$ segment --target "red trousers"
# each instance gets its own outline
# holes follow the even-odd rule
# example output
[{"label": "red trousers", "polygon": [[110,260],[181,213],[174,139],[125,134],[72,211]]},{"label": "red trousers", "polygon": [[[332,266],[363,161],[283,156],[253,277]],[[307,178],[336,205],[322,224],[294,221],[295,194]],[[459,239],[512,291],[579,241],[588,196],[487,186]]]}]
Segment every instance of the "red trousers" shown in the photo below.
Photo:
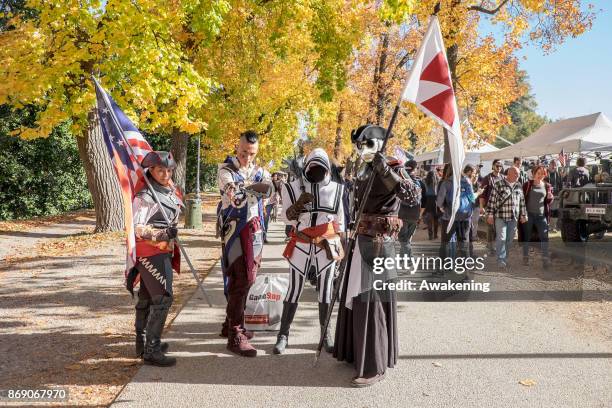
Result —
[{"label": "red trousers", "polygon": [[250,282],[248,278],[246,266],[243,262],[238,261],[235,264],[231,275],[228,281],[228,301],[226,311],[229,329],[233,331],[239,331],[244,323],[244,311],[249,290],[253,282]]},{"label": "red trousers", "polygon": [[241,246],[243,255],[234,262],[230,267],[228,272],[227,297],[226,319],[230,330],[236,332],[240,331],[244,323],[244,312],[246,301],[250,288],[254,282],[261,259],[261,254],[253,254],[253,235],[261,230],[258,218],[254,219],[250,224],[241,231],[240,236]]}]

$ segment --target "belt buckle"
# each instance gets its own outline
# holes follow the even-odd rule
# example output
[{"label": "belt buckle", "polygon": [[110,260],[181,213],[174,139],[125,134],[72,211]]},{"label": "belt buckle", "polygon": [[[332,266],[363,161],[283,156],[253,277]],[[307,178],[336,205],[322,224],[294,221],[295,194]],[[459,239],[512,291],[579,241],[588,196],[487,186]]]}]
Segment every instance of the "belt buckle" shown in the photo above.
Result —
[{"label": "belt buckle", "polygon": [[374,240],[379,243],[382,243],[384,241],[383,236],[384,238],[384,234],[382,233],[377,232],[375,236],[374,235]]}]

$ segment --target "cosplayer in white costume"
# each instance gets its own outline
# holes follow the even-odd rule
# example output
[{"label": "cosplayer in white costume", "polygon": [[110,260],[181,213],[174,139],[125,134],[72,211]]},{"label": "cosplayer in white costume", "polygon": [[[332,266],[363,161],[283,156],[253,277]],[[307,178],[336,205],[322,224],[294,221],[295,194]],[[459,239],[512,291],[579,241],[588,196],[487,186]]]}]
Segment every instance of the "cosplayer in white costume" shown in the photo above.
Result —
[{"label": "cosplayer in white costume", "polygon": [[[295,230],[283,254],[288,261],[290,266],[289,287],[285,298],[281,324],[274,353],[282,354],[287,346],[289,331],[309,270],[314,267],[317,278],[320,326],[323,326],[332,294],[334,274],[336,261],[341,258],[343,252],[340,235],[345,230],[343,204],[342,206],[343,186],[331,180],[331,165],[327,153],[322,149],[316,148],[306,157],[301,177],[283,185],[282,193],[283,210],[280,218],[289,225],[294,226]],[[333,342],[330,335],[325,333],[325,348],[330,353],[333,349]]]}]

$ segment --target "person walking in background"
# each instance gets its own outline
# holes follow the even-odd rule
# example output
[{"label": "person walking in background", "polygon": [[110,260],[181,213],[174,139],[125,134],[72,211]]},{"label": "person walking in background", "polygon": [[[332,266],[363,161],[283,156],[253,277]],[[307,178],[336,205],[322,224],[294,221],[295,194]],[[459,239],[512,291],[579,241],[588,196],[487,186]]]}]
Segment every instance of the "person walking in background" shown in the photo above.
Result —
[{"label": "person walking in background", "polygon": [[525,200],[522,187],[518,181],[519,177],[519,170],[513,166],[509,168],[505,179],[496,182],[492,188],[486,209],[487,221],[488,225],[495,225],[496,237],[496,248],[498,265],[505,269],[508,265],[507,259],[517,227],[517,222],[524,223],[527,221],[527,216],[525,204]]},{"label": "person walking in background", "polygon": [[590,182],[590,175],[588,170],[586,167],[586,160],[583,156],[577,159],[576,164],[577,167],[570,172],[569,177],[570,186],[573,188],[578,188],[583,186]]},{"label": "person walking in background", "polygon": [[549,232],[550,205],[554,197],[552,191],[551,184],[544,181],[546,174],[546,168],[540,165],[533,168],[533,179],[523,184],[523,190],[527,214],[527,222],[523,224],[523,231],[522,235],[523,247],[523,265],[529,266],[529,245],[531,241],[532,233],[532,229],[535,227],[537,231],[540,243],[544,268],[548,268],[550,263],[548,248]]},{"label": "person walking in background", "polygon": [[[483,178],[480,185],[483,191],[479,197],[480,209],[480,215],[484,215],[493,187],[497,182],[504,179],[503,171],[503,165],[499,159],[495,159],[492,163],[491,173]],[[496,238],[495,225],[487,223],[487,248],[491,255],[495,254],[494,243]]]},{"label": "person walking in background", "polygon": [[280,192],[282,184],[280,180],[280,176],[279,173],[274,173],[272,176],[272,194],[270,198],[264,201],[265,202],[264,213],[264,243],[268,243],[267,234],[269,227],[270,220],[275,221],[275,217],[271,217],[275,212],[278,205],[280,201]]},{"label": "person walking in background", "polygon": [[[453,193],[453,172],[452,165],[449,163],[444,166],[444,176],[442,182],[440,183],[436,202],[442,213],[441,222],[441,241],[439,255],[442,259],[449,256],[454,257],[455,255],[454,251],[449,251],[449,245],[454,237],[456,241],[459,254],[465,255],[467,252],[467,244],[469,240],[470,222],[473,206],[475,201],[471,183],[468,178],[462,176],[461,181],[459,198],[460,202],[455,217],[452,227],[447,231],[452,213]],[[469,165],[465,168],[473,172],[473,167]]]},{"label": "person walking in background", "polygon": [[421,200],[417,203],[409,203],[402,201],[400,205],[398,216],[402,221],[402,227],[399,233],[398,238],[400,245],[400,256],[406,255],[412,258],[412,249],[411,244],[412,238],[416,230],[421,213],[421,208],[425,207],[424,194],[425,186],[423,182],[416,174],[417,162],[414,160],[410,160],[406,162],[405,167],[406,171],[412,180],[418,187],[421,193]]},{"label": "person walking in background", "polygon": [[[522,186],[527,180],[528,182],[528,176],[526,171],[524,170],[522,165],[522,161],[520,157],[514,157],[513,160],[513,167],[515,167],[519,172],[519,177],[518,181]],[[533,161],[532,164],[533,166]]]},{"label": "person walking in background", "polygon": [[548,174],[546,178],[552,189],[553,194],[558,194],[562,187],[562,177],[559,171],[559,160],[554,159],[549,162]]},{"label": "person walking in background", "polygon": [[422,192],[424,199],[424,217],[427,227],[429,240],[438,239],[439,219],[440,213],[436,204],[437,193],[438,191],[439,178],[436,170],[430,170],[427,174],[424,183],[425,188]]},{"label": "person walking in background", "polygon": [[479,174],[481,164],[477,171],[472,165],[467,165],[464,170],[464,174],[469,181],[472,187],[472,191],[474,192],[474,200],[472,204],[472,213],[470,221],[469,244],[470,257],[474,255],[474,247],[473,243],[478,240],[478,225],[480,216],[479,205],[479,197],[484,190],[480,186],[481,178]]}]

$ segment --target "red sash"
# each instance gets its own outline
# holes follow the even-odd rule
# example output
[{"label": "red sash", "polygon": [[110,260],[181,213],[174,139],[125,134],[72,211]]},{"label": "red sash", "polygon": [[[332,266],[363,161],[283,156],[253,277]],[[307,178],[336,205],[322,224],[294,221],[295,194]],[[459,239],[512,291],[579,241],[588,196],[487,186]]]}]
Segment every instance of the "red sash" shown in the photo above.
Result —
[{"label": "red sash", "polygon": [[299,231],[300,235],[304,235],[308,236],[311,240],[307,240],[299,236],[293,230],[290,235],[290,240],[287,245],[283,253],[283,258],[290,259],[296,246],[297,242],[306,243],[310,243],[313,239],[322,238],[332,235],[336,235],[336,225],[332,222],[327,223],[319,225],[313,227],[309,227]]}]

